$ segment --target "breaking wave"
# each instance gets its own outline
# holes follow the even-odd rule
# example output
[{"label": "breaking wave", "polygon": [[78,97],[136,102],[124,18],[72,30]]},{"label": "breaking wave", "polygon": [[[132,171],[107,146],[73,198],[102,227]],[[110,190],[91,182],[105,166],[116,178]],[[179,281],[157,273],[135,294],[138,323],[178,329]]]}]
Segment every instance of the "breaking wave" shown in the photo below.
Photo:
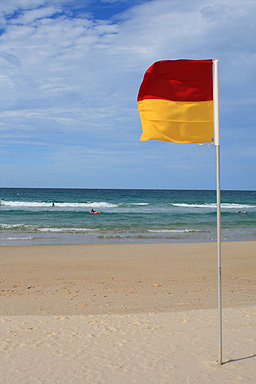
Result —
[{"label": "breaking wave", "polygon": [[[172,203],[171,205],[176,207],[191,208],[211,208],[216,209],[217,206],[216,203],[195,204],[179,203]],[[252,208],[256,208],[256,205],[241,204],[235,203],[221,203],[221,208],[224,209],[235,209],[248,208],[246,209]]]},{"label": "breaking wave", "polygon": [[[54,207],[63,208],[114,208],[119,206],[120,205],[104,202],[87,202],[83,203],[61,202],[54,202]],[[1,205],[3,206],[17,208],[49,208],[53,206],[53,202],[36,202],[16,201],[1,201]]]}]

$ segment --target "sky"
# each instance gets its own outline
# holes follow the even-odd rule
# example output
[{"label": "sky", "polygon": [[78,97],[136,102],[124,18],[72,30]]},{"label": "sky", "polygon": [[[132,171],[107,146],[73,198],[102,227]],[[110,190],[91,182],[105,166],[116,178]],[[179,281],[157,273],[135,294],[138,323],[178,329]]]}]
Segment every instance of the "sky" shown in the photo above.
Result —
[{"label": "sky", "polygon": [[221,189],[256,190],[256,79],[255,75],[256,59],[256,4],[255,0],[31,0],[0,0],[0,187],[92,188],[216,189],[215,147],[206,148],[197,144],[179,144],[157,141],[140,141],[142,130],[137,105],[137,94],[145,72],[155,61],[162,60],[219,58]]}]

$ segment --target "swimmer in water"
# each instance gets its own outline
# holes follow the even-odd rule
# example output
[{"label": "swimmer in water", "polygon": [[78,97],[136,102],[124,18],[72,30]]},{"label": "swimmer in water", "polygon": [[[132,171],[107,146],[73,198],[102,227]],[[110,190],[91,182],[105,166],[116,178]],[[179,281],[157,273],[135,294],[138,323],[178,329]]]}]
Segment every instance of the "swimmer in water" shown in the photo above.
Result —
[{"label": "swimmer in water", "polygon": [[95,209],[91,209],[91,211],[89,213],[99,214],[101,212],[97,211],[93,210]]}]

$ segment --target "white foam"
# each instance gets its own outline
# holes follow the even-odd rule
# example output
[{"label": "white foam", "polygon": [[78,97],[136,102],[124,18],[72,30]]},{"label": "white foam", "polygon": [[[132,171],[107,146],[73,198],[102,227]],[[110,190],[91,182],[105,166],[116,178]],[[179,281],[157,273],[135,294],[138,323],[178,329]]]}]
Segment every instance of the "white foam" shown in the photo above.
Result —
[{"label": "white foam", "polygon": [[130,203],[130,205],[143,206],[147,206],[150,204],[148,203]]},{"label": "white foam", "polygon": [[98,229],[82,228],[54,228],[48,227],[50,228],[38,228],[38,231],[43,232],[53,232],[57,233],[64,232],[94,232],[98,231]]},{"label": "white foam", "polygon": [[28,228],[32,227],[32,226],[21,224],[2,224],[4,223],[0,224],[0,228],[5,229],[11,229],[24,228]]},{"label": "white foam", "polygon": [[[63,208],[89,208],[93,207],[100,208],[114,208],[119,206],[116,204],[109,203],[105,202],[100,202],[80,203],[76,203],[66,202],[62,203],[54,202],[54,206],[56,207]],[[1,201],[1,205],[3,206],[12,207],[19,208],[17,207],[26,208],[45,208],[52,207],[52,202],[37,202],[15,201]]]},{"label": "white foam", "polygon": [[18,241],[22,240],[23,241],[32,240],[35,238],[31,236],[27,236],[29,237],[15,237],[1,238],[0,240],[3,241],[1,240],[8,241]]},{"label": "white foam", "polygon": [[16,230],[18,229],[27,231],[50,232],[77,232],[94,232],[99,231],[98,229],[84,228],[72,228],[74,227],[63,228],[47,227],[41,228],[35,225],[16,224],[10,225],[12,224],[0,224],[0,229],[12,230],[12,229]]},{"label": "white foam", "polygon": [[14,201],[2,201],[1,204],[2,206],[15,207],[48,207],[52,206],[52,203],[38,202],[32,202]]},{"label": "white foam", "polygon": [[[216,209],[217,206],[216,203],[197,204],[178,203],[172,203],[171,205],[179,207],[190,208],[212,208]],[[255,205],[251,205],[232,203],[222,203],[221,206],[221,208],[226,209],[235,209],[248,208],[246,209],[252,208],[256,208],[256,206]]]}]

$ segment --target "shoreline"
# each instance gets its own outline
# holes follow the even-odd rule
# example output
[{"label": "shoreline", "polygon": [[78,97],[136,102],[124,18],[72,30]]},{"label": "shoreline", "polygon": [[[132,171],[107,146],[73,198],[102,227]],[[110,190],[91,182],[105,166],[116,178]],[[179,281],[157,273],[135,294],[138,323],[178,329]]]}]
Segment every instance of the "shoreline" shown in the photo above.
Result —
[{"label": "shoreline", "polygon": [[[110,237],[100,241],[98,240],[85,242],[83,239],[83,241],[75,240],[71,241],[70,239],[65,241],[65,240],[60,241],[53,238],[50,240],[46,238],[39,240],[36,237],[29,236],[22,238],[7,238],[1,239],[0,237],[0,249],[6,247],[22,247],[45,246],[63,246],[76,245],[80,246],[95,245],[110,245],[119,244],[121,245],[132,244],[180,244],[199,243],[197,244],[206,243],[216,243],[217,239],[196,239],[191,238],[187,239],[183,238],[178,239],[176,238],[170,239],[166,239],[146,238],[128,241],[128,239],[120,239],[113,241],[113,238]],[[241,238],[236,238],[232,239],[228,238],[222,238],[221,243],[248,242],[256,242],[255,236],[251,236],[247,239]],[[2,240],[3,244],[1,244]]]}]

